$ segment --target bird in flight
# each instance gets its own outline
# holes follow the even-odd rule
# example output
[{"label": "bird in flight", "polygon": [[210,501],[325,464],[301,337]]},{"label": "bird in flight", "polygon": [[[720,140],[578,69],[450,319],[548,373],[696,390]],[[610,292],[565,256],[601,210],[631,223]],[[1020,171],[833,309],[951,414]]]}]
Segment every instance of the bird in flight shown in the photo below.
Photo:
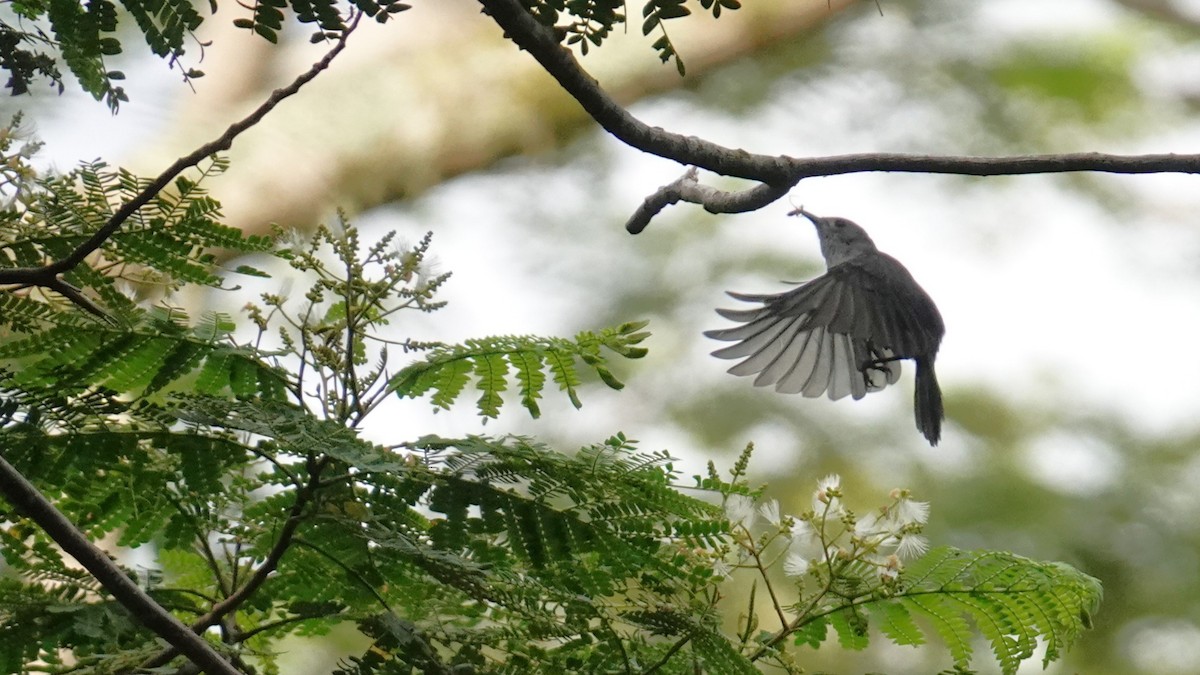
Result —
[{"label": "bird in flight", "polygon": [[825,394],[833,401],[851,395],[855,400],[899,381],[902,359],[912,359],[916,366],[914,410],[917,428],[934,447],[940,439],[944,409],[933,364],[946,328],[936,305],[898,260],[879,251],[864,229],[846,218],[816,216],[800,207],[789,215],[804,215],[816,227],[827,273],[780,294],[747,294],[728,292],[736,300],[761,304],[752,309],[717,309],[718,314],[742,325],[705,332],[706,337],[737,343],[712,352],[721,359],[743,359],[728,371],[739,376],[755,375],[754,386],[773,386],[779,392],[815,398]]}]

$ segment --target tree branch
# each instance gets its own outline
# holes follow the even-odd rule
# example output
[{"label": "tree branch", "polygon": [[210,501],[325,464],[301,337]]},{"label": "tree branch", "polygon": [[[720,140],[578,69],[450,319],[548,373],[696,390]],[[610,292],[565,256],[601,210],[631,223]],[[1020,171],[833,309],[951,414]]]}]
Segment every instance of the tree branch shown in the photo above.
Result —
[{"label": "tree branch", "polygon": [[[236,608],[257,590],[275,568],[289,546],[305,507],[319,484],[319,473],[324,463],[314,463],[310,484],[299,491],[289,518],[263,564],[248,581],[189,628],[158,604],[128,578],[116,563],[94,545],[44,496],[0,455],[0,494],[37,523],[66,552],[80,562],[130,613],[173,646],[150,660],[156,665],[162,665],[181,653],[206,672],[223,675],[238,675],[239,671],[221,657],[199,634]],[[176,176],[215,153],[229,149],[240,134],[254,126],[279,104],[321,73],[344,48],[359,19],[357,14],[331,50],[319,61],[285,87],[275,90],[267,100],[246,117],[230,126],[221,136],[178,159],[133,198],[119,207],[102,227],[64,258],[40,267],[0,270],[0,284],[42,287],[60,294],[90,313],[107,318],[103,311],[59,276],[74,268],[103,245],[130,217],[167,187]]]},{"label": "tree branch", "polygon": [[649,126],[637,119],[611,98],[579,64],[570,51],[560,45],[554,30],[537,22],[522,6],[519,0],[480,0],[485,12],[505,31],[505,36],[534,57],[538,62],[605,130],[632,147],[687,165],[693,165],[723,175],[749,179],[767,183],[794,183],[797,179],[792,157],[755,155],[742,150],[727,148],[696,137],[685,136]]},{"label": "tree branch", "polygon": [[643,230],[651,218],[668,205],[682,201],[698,203],[711,212],[740,212],[762,207],[779,198],[804,178],[863,172],[907,172],[987,176],[1088,171],[1127,174],[1158,173],[1200,173],[1200,154],[1117,155],[1098,153],[1082,153],[997,157],[929,156],[894,153],[869,153],[805,158],[756,154],[646,125],[615,102],[579,64],[570,51],[560,44],[553,29],[539,24],[517,0],[479,0],[485,11],[505,32],[506,37],[525,50],[608,132],[628,145],[645,152],[724,175],[757,181],[760,185],[743,192],[730,193],[702,187],[688,175],[650,195],[628,221],[626,229],[635,234]]},{"label": "tree branch", "polygon": [[[320,475],[330,460],[326,457],[321,459],[309,458],[309,479],[306,485],[297,490],[296,498],[274,544],[261,564],[244,584],[202,616],[192,622],[191,630],[198,634],[220,621],[225,616],[235,610],[260,588],[277,567],[283,556],[293,543],[293,539],[304,517],[306,508],[321,486]],[[152,669],[169,663],[177,654],[176,648],[164,650],[142,663],[140,667],[144,669]]]},{"label": "tree branch", "polygon": [[711,213],[740,213],[759,209],[786,195],[793,185],[783,184],[777,185],[761,183],[747,190],[736,192],[726,192],[700,184],[697,179],[698,170],[691,166],[685,174],[675,181],[661,187],[653,194],[647,197],[625,224],[626,230],[632,234],[639,234],[660,211],[667,206],[682,201],[699,204]]},{"label": "tree branch", "polygon": [[60,293],[90,313],[105,316],[96,306],[58,278],[62,274],[74,268],[103,245],[130,217],[167,187],[174,178],[187,169],[197,165],[206,158],[229,149],[240,134],[256,125],[283,100],[297,93],[302,87],[328,68],[332,61],[345,47],[350,34],[356,29],[360,15],[356,15],[332,49],[309,69],[283,88],[277,89],[257,108],[244,118],[232,124],[218,137],[177,160],[130,200],[121,205],[101,228],[64,258],[39,267],[0,269],[0,285],[38,286]]},{"label": "tree branch", "polygon": [[1180,3],[1173,0],[1115,0],[1120,4],[1151,17],[1160,20],[1174,23],[1182,27],[1193,30],[1200,28],[1200,18],[1184,10]]},{"label": "tree branch", "polygon": [[221,657],[212,646],[157,603],[126,575],[123,571],[106,553],[95,546],[44,496],[13,466],[0,455],[0,491],[17,510],[30,518],[40,527],[68,554],[74,558],[97,579],[106,590],[139,621],[206,672],[215,675],[239,675],[239,671]]}]

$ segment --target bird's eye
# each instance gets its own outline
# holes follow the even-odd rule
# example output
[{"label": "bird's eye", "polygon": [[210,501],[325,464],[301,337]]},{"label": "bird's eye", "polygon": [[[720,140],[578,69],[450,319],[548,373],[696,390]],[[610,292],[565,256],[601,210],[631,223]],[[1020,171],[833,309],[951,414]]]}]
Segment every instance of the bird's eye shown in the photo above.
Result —
[{"label": "bird's eye", "polygon": [[845,222],[840,220],[835,222],[836,227],[840,229],[845,227]]}]

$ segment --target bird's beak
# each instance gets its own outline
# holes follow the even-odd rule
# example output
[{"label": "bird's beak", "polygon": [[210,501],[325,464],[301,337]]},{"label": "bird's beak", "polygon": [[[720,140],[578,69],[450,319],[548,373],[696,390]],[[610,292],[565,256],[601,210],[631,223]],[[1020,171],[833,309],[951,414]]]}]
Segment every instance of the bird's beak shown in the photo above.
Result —
[{"label": "bird's beak", "polygon": [[789,215],[801,215],[805,217],[811,221],[814,225],[818,225],[819,217],[807,211],[803,207],[799,207],[791,211]]}]

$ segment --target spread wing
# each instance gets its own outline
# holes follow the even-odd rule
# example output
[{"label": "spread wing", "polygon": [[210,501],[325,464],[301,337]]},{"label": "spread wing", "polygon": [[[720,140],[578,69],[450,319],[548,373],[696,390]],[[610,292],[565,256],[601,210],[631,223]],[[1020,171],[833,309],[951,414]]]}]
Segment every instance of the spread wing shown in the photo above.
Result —
[{"label": "spread wing", "polygon": [[[936,309],[900,264],[884,254],[838,264],[824,275],[784,293],[771,295],[729,294],[738,300],[761,303],[761,307],[744,310],[717,310],[723,317],[743,323],[735,327],[705,332],[708,337],[738,343],[712,352],[719,358],[744,359],[728,370],[734,375],[755,375],[754,386],[774,386],[780,393],[799,393],[812,398],[826,393],[834,400],[850,395],[856,399],[898,381],[901,369],[899,359],[935,353],[944,328]],[[912,284],[894,283],[896,273]]]}]

